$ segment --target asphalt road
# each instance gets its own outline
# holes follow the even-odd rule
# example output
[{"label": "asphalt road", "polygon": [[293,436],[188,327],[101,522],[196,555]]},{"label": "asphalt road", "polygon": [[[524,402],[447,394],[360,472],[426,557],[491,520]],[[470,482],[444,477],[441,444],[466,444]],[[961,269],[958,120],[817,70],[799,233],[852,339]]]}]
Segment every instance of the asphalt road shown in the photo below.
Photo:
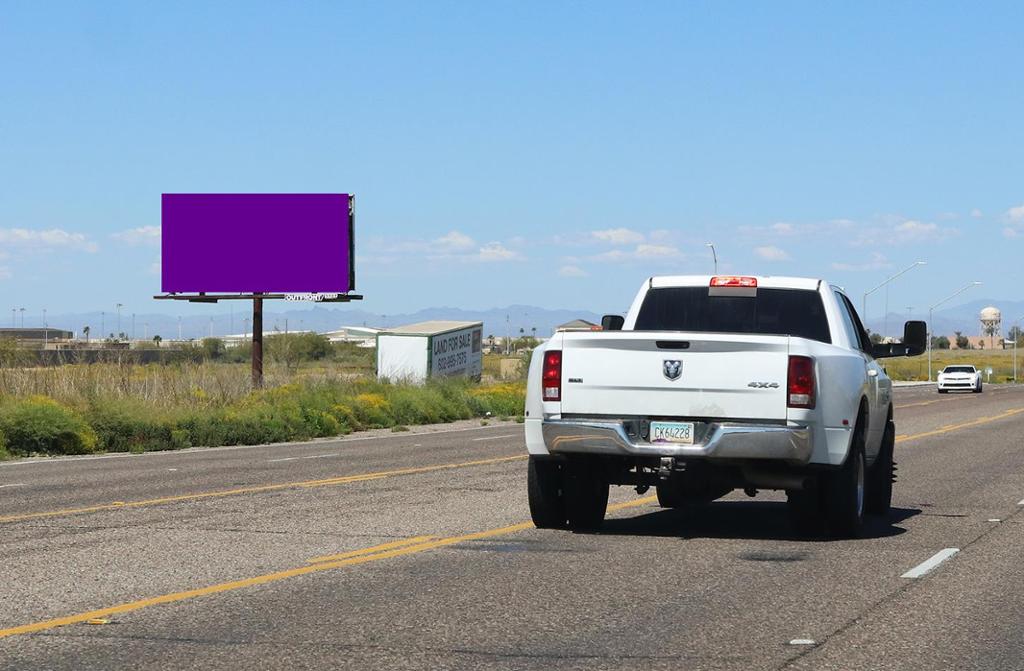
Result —
[{"label": "asphalt road", "polygon": [[[664,511],[626,487],[613,489],[610,519],[600,534],[534,530],[528,523],[521,425],[474,424],[312,443],[0,464],[0,669],[479,669],[1024,669],[1024,515],[1024,388],[987,386],[984,395],[937,395],[932,389],[901,389],[896,393],[899,476],[892,519],[874,522],[863,540],[831,541],[795,536],[779,494],[733,495],[697,512]],[[919,577],[900,577],[944,550],[948,559]]]}]

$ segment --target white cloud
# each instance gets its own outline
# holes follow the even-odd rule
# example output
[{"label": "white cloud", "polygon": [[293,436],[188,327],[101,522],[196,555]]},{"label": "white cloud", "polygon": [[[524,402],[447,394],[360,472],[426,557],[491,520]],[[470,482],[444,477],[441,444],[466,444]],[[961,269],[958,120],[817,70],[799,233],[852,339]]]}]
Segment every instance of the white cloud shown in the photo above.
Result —
[{"label": "white cloud", "polygon": [[634,253],[637,258],[650,258],[676,256],[680,253],[677,248],[665,245],[645,244],[641,244],[636,247]]},{"label": "white cloud", "polygon": [[142,245],[153,246],[159,245],[160,241],[161,230],[159,226],[143,226],[115,233],[111,235],[113,239],[130,246],[138,246]]},{"label": "white cloud", "polygon": [[887,268],[892,265],[883,254],[876,252],[871,255],[871,259],[863,263],[832,263],[831,266],[834,270],[853,272],[859,272],[877,270]]},{"label": "white cloud", "polygon": [[1018,206],[1012,207],[1004,213],[1003,218],[1007,225],[1003,230],[1004,236],[1008,238],[1016,238],[1024,236],[1024,204]]},{"label": "white cloud", "polygon": [[469,260],[474,260],[482,262],[494,262],[520,260],[523,258],[518,252],[507,248],[499,242],[491,242],[484,245],[474,254],[469,257]]},{"label": "white cloud", "polygon": [[63,249],[92,253],[98,251],[98,245],[87,238],[84,234],[67,232],[61,229],[51,229],[41,230],[17,228],[0,229],[0,244],[35,251],[48,251]]},{"label": "white cloud", "polygon": [[559,270],[558,274],[563,277],[575,277],[573,278],[587,277],[588,273],[577,265],[564,265]]},{"label": "white cloud", "polygon": [[904,242],[921,240],[936,236],[939,232],[939,228],[937,224],[933,223],[927,223],[914,220],[908,220],[898,224],[895,228],[895,233],[896,239]]},{"label": "white cloud", "polygon": [[473,248],[476,244],[474,240],[468,236],[456,230],[453,230],[445,235],[433,241],[433,245],[437,250],[447,252],[457,252],[466,251]]},{"label": "white cloud", "polygon": [[973,218],[981,218],[984,216],[982,211],[979,208],[975,208],[971,210],[970,215]]},{"label": "white cloud", "polygon": [[790,259],[789,253],[775,246],[762,246],[755,248],[754,252],[762,259],[769,261],[785,261]]},{"label": "white cloud", "polygon": [[643,260],[673,258],[681,259],[682,255],[676,247],[666,245],[640,244],[632,250],[615,249],[592,257],[594,261],[611,262],[626,262]]},{"label": "white cloud", "polygon": [[8,267],[0,267],[0,280],[10,279],[12,277],[12,273]]},{"label": "white cloud", "polygon": [[770,226],[771,231],[779,235],[793,235],[796,231],[794,224],[783,222],[779,222]]},{"label": "white cloud", "polygon": [[613,229],[593,231],[589,235],[594,239],[603,242],[615,245],[624,245],[640,243],[644,241],[644,235],[636,231],[625,228],[617,228]]}]

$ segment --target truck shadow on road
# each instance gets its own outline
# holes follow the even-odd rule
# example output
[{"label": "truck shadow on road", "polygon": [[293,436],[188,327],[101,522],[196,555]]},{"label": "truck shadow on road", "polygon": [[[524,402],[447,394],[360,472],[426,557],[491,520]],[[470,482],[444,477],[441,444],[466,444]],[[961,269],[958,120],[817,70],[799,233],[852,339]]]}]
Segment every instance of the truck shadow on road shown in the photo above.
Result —
[{"label": "truck shadow on road", "polygon": [[[678,509],[667,509],[631,518],[607,519],[598,533],[604,535],[677,537],[682,539],[705,538],[797,541],[833,541],[822,533],[799,531],[788,513],[786,504],[781,502],[735,501],[720,501],[711,504]],[[887,517],[868,516],[861,539],[885,538],[905,533],[906,529],[897,525],[921,513],[920,509],[894,507]]]}]

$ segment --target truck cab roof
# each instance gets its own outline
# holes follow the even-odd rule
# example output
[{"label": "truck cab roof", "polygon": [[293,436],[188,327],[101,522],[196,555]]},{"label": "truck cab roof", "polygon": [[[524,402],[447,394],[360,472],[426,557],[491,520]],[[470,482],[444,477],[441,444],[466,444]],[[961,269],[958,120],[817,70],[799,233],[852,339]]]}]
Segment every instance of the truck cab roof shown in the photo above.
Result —
[{"label": "truck cab roof", "polygon": [[817,290],[822,283],[821,279],[780,276],[735,275],[688,275],[654,276],[649,279],[649,287],[654,288],[681,287],[701,286],[706,287],[710,285],[713,278],[734,277],[752,278],[756,280],[758,288],[767,288]]}]

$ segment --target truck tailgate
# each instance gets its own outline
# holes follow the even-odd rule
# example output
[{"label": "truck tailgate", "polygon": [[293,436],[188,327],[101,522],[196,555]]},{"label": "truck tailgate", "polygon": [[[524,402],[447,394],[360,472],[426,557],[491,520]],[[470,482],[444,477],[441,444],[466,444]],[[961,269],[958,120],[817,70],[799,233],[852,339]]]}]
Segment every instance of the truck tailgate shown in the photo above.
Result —
[{"label": "truck tailgate", "polygon": [[563,415],[584,414],[588,415],[783,420],[787,417],[787,387],[789,336],[779,336],[665,332],[607,332],[567,332],[562,335],[562,388],[561,411]]}]

